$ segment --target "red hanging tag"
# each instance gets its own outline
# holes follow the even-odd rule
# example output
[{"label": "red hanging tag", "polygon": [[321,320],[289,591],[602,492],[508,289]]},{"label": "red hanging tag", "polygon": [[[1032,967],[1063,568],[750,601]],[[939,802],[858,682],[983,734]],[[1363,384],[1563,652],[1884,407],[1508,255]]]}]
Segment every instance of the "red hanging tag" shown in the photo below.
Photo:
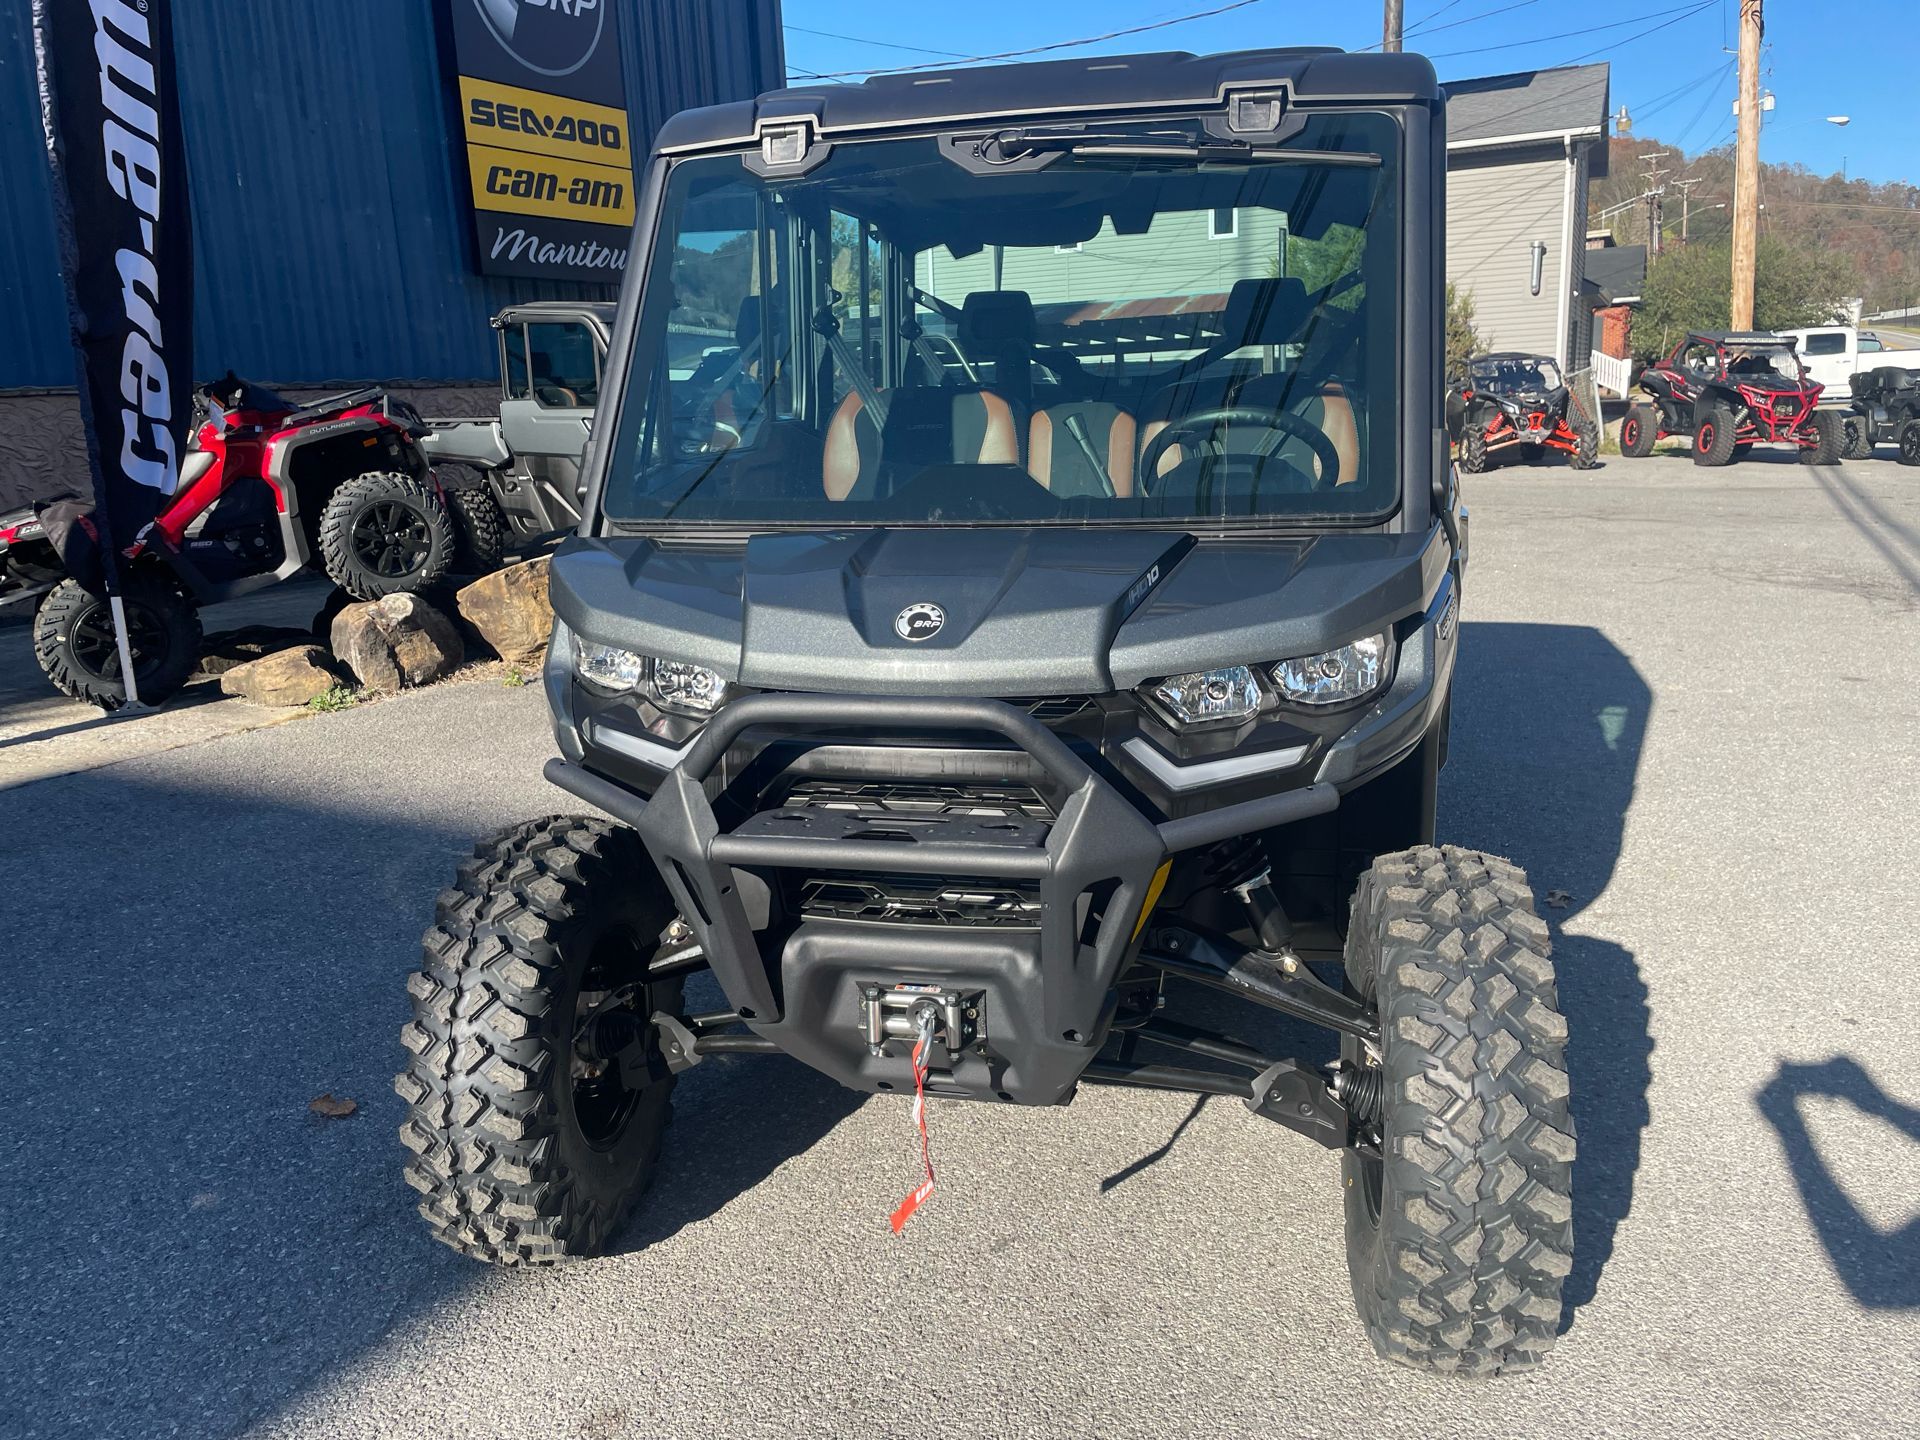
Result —
[{"label": "red hanging tag", "polygon": [[935,1012],[929,1007],[919,1015],[918,1033],[911,1057],[915,1086],[913,1117],[920,1136],[925,1179],[896,1208],[889,1219],[893,1233],[899,1234],[921,1205],[934,1192],[935,1176],[931,1162],[926,1113],[925,1083],[928,1073],[935,1023]]}]

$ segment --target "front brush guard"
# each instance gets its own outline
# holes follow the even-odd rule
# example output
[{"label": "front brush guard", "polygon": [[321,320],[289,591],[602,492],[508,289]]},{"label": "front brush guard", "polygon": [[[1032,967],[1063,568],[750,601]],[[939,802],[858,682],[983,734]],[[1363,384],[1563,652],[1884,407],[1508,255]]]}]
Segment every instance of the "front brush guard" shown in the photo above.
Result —
[{"label": "front brush guard", "polygon": [[[1017,880],[1037,884],[1042,904],[1039,938],[1043,1035],[1093,1054],[1103,1037],[1103,1022],[1114,981],[1138,946],[1138,924],[1160,867],[1171,854],[1328,812],[1340,801],[1334,785],[1316,784],[1160,824],[1153,823],[1046,726],[1012,705],[987,699],[768,694],[740,698],[720,709],[649,801],[585,769],[555,758],[544,769],[549,780],[637,829],[736,1013],[754,1027],[777,1025],[784,1009],[773,979],[780,952],[764,953],[739,890],[740,870],[875,871]],[[1027,754],[1067,796],[1039,845],[1028,834],[993,843],[977,833],[963,843],[915,843],[772,833],[753,816],[729,831],[717,819],[709,786],[731,748],[754,726],[772,730],[771,741],[806,731],[877,730],[885,734],[995,735]],[[1105,902],[1097,929],[1082,935],[1080,898],[1098,892]]]}]

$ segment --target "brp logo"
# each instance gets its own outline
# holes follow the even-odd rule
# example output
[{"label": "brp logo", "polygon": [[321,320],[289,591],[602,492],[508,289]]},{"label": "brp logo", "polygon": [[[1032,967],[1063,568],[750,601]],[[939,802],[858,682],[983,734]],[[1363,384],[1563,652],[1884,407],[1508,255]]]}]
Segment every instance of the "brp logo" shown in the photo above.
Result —
[{"label": "brp logo", "polygon": [[944,612],[940,606],[929,602],[918,602],[903,609],[896,618],[894,625],[897,634],[903,639],[914,642],[930,639],[943,628],[945,621]]},{"label": "brp logo", "polygon": [[546,76],[559,77],[577,72],[596,52],[604,26],[603,0],[472,0],[496,38],[527,69]]}]

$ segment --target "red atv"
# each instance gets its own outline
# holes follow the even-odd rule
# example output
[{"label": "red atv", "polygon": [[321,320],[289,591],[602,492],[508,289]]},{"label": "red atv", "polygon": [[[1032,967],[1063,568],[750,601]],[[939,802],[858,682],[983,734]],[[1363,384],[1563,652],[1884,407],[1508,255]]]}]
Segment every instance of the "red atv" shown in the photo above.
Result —
[{"label": "red atv", "polygon": [[1816,409],[1823,387],[1809,378],[1790,339],[1766,332],[1689,333],[1666,359],[1642,372],[1639,383],[1646,396],[1631,406],[1620,427],[1621,453],[1635,458],[1649,454],[1658,439],[1678,434],[1691,436],[1694,463],[1716,467],[1744,457],[1757,442],[1796,446],[1803,464],[1835,464],[1841,459],[1843,435],[1839,414]]},{"label": "red atv", "polygon": [[[230,374],[196,392],[195,426],[176,491],[154,520],[123,553],[124,601],[137,687],[143,699],[163,699],[190,678],[200,657],[199,608],[319,568],[358,600],[431,587],[453,568],[462,532],[458,501],[441,490],[416,441],[426,428],[413,408],[375,388],[359,389],[301,406]],[[70,502],[0,519],[0,604],[42,594],[35,623],[35,653],[45,673],[64,694],[112,709],[124,701],[125,690],[109,609],[83,557],[91,530],[86,505]]]}]

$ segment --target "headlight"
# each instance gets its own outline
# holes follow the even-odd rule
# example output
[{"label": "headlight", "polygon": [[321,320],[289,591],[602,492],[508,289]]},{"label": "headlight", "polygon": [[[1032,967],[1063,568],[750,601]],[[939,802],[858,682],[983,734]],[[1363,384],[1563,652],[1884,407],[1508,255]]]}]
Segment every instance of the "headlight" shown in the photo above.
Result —
[{"label": "headlight", "polygon": [[1259,682],[1250,666],[1234,666],[1168,677],[1153,684],[1150,694],[1177,722],[1188,725],[1244,720],[1258,712],[1263,697]]},{"label": "headlight", "polygon": [[1291,703],[1314,706],[1338,704],[1358,700],[1378,689],[1386,679],[1393,651],[1390,635],[1382,633],[1316,655],[1282,661],[1273,667],[1272,676],[1283,697]]},{"label": "headlight", "polygon": [[574,637],[574,671],[586,684],[608,693],[640,692],[665,711],[701,718],[709,716],[726,698],[730,686],[717,671],[682,661],[654,659],[620,648]]},{"label": "headlight", "polygon": [[710,716],[726,696],[728,685],[715,670],[681,661],[655,660],[652,667],[651,696],[661,708],[683,714],[701,717]]},{"label": "headlight", "polygon": [[579,678],[597,688],[615,693],[634,690],[643,681],[646,665],[645,658],[631,651],[586,640],[576,637],[574,643],[574,667]]}]

